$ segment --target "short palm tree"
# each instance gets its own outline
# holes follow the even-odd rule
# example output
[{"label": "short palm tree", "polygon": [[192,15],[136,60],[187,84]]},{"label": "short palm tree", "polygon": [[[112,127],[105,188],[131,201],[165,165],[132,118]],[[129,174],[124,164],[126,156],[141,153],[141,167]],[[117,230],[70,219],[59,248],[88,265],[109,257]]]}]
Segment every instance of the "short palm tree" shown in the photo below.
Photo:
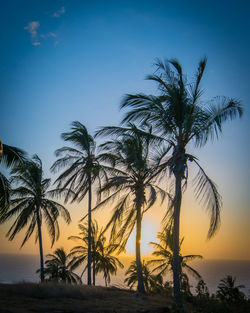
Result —
[{"label": "short palm tree", "polygon": [[105,286],[107,287],[110,283],[111,279],[111,275],[116,275],[118,267],[123,269],[123,264],[119,261],[118,257],[114,256],[113,253],[117,250],[118,246],[119,245],[111,244],[106,244],[106,239],[107,238],[102,235],[100,239],[99,247],[98,248],[96,258],[96,273],[103,273],[103,275],[105,282]]},{"label": "short palm tree", "polygon": [[[157,265],[152,272],[157,272],[161,275],[163,275],[170,271],[173,272],[173,235],[170,229],[166,229],[163,231],[158,233],[158,238],[160,241],[159,243],[151,242],[149,243],[154,246],[155,250],[152,254],[154,256],[158,258],[148,261],[148,264]],[[187,255],[183,256],[179,253],[180,275],[184,276],[183,275],[185,270],[192,275],[197,279],[201,279],[201,275],[193,268],[186,263],[195,259],[202,259],[202,255]],[[180,249],[183,242],[184,238],[181,239],[180,245]]]},{"label": "short palm tree", "polygon": [[91,285],[91,220],[92,198],[92,187],[95,182],[100,183],[102,178],[106,177],[105,169],[107,170],[100,162],[100,158],[96,153],[96,144],[92,136],[88,132],[85,126],[76,120],[72,124],[71,131],[61,135],[62,139],[73,144],[76,147],[64,147],[56,150],[55,155],[60,158],[52,165],[51,170],[54,172],[66,167],[66,171],[65,169],[56,180],[58,192],[68,189],[69,193],[66,193],[65,202],[70,198],[70,192],[74,192],[74,195],[71,199],[72,202],[76,201],[81,202],[88,194],[88,285]]},{"label": "short palm tree", "polygon": [[220,220],[221,199],[214,183],[207,175],[194,156],[187,153],[186,148],[188,144],[193,143],[197,146],[202,147],[211,139],[222,131],[222,124],[229,119],[233,119],[242,115],[242,108],[240,102],[235,99],[228,99],[224,97],[218,97],[207,103],[201,101],[202,92],[200,85],[206,65],[207,61],[206,59],[201,60],[195,75],[194,82],[188,83],[183,74],[182,68],[178,61],[174,59],[169,61],[167,60],[163,62],[158,60],[156,64],[157,68],[156,74],[146,77],[150,80],[156,82],[160,93],[156,96],[143,94],[130,94],[126,96],[122,102],[121,107],[131,109],[126,114],[122,123],[137,122],[142,125],[151,123],[156,132],[164,137],[172,150],[172,155],[166,164],[170,167],[170,172],[173,176],[175,189],[173,202],[170,208],[170,214],[173,220],[173,234],[174,238],[173,257],[173,269],[174,291],[175,300],[183,311],[180,289],[179,242],[179,224],[183,189],[183,185],[187,182],[188,162],[190,161],[197,165],[199,170],[196,180],[196,196],[204,200],[204,205],[210,214],[210,226],[208,234],[208,238],[212,237],[218,228]]},{"label": "short palm tree", "polygon": [[[8,168],[10,168],[16,165],[25,160],[26,155],[24,151],[16,147],[10,146],[2,143],[1,139],[0,142],[0,165],[4,165]],[[6,176],[2,173],[0,171],[0,213],[2,214],[7,207],[8,207],[10,199],[11,188],[10,187],[10,183]]]},{"label": "short palm tree", "polygon": [[111,177],[101,190],[103,193],[108,192],[109,196],[99,204],[96,208],[107,204],[118,198],[118,203],[114,206],[112,216],[106,228],[111,227],[111,241],[115,242],[119,242],[121,247],[125,248],[128,239],[135,226],[136,228],[136,266],[138,282],[137,288],[139,292],[145,293],[142,273],[141,256],[141,251],[140,247],[142,220],[144,213],[154,205],[158,194],[160,195],[162,202],[165,198],[166,192],[156,185],[156,178],[159,171],[159,161],[153,158],[151,148],[151,136],[133,125],[129,128],[113,127],[105,127],[98,132],[98,135],[106,135],[113,134],[118,138],[107,142],[101,146],[106,152],[106,161],[108,161],[121,172]]},{"label": "short palm tree", "polygon": [[237,303],[243,301],[245,298],[244,293],[243,293],[239,290],[246,287],[244,285],[240,285],[236,286],[235,285],[236,278],[234,276],[234,279],[231,275],[227,275],[225,278],[221,279],[219,285],[218,284],[218,289],[216,293],[217,298],[218,298],[222,301],[228,302],[231,303]]},{"label": "short palm tree", "polygon": [[[96,274],[103,272],[106,286],[110,283],[110,274],[116,274],[118,266],[123,269],[123,265],[113,254],[118,248],[118,246],[114,244],[106,244],[106,238],[103,233],[102,229],[99,231],[98,225],[95,220],[92,224],[91,237],[92,235],[92,247],[91,251],[92,257],[93,283],[95,285]],[[75,265],[78,266],[82,264],[87,260],[88,250],[88,227],[87,223],[84,224],[79,224],[80,232],[80,236],[70,236],[69,239],[75,240],[82,244],[72,248],[70,255],[75,257]],[[87,268],[87,266],[83,269],[81,277]]]},{"label": "short palm tree", "polygon": [[21,246],[22,247],[31,236],[36,229],[39,244],[41,277],[41,281],[44,281],[44,264],[42,238],[42,223],[44,222],[46,225],[53,245],[55,241],[59,238],[60,233],[59,229],[58,218],[61,215],[66,222],[69,223],[71,219],[68,210],[60,204],[50,199],[54,195],[54,191],[48,191],[51,181],[50,179],[44,179],[43,174],[42,163],[38,156],[35,155],[32,160],[28,160],[14,167],[11,172],[12,173],[11,182],[18,187],[13,188],[11,194],[10,206],[7,212],[2,216],[1,221],[2,223],[10,219],[15,218],[15,221],[7,233],[7,237],[12,241],[19,232],[27,226],[28,228]]},{"label": "short palm tree", "polygon": [[[142,272],[143,280],[146,292],[150,292],[156,290],[158,286],[158,288],[163,288],[163,280],[162,275],[155,275],[151,273],[148,266],[147,265],[147,261],[146,263],[143,259],[142,266]],[[137,270],[136,261],[133,261],[129,267],[125,274],[127,276],[124,281],[130,288],[133,288],[137,283]]]},{"label": "short palm tree", "polygon": [[[79,243],[81,245],[76,246],[71,249],[70,255],[74,256],[75,257],[75,261],[78,265],[79,266],[83,264],[87,261],[88,257],[88,223],[84,223],[86,224],[79,224],[78,226],[80,230],[79,236],[71,236],[67,239],[73,240]],[[101,242],[101,238],[102,234],[98,228],[98,226],[97,221],[92,221],[91,228],[91,250],[92,268],[93,274],[92,279],[93,285],[95,285],[96,271],[96,260],[98,252]],[[87,268],[87,265],[83,270],[81,276],[83,275]]]},{"label": "short palm tree", "polygon": [[48,278],[48,280],[50,280],[65,283],[74,284],[81,283],[81,279],[77,274],[72,271],[74,271],[76,267],[74,258],[71,258],[71,256],[65,252],[64,248],[59,248],[55,250],[53,254],[48,254],[47,256],[49,259],[45,261],[45,274]]}]

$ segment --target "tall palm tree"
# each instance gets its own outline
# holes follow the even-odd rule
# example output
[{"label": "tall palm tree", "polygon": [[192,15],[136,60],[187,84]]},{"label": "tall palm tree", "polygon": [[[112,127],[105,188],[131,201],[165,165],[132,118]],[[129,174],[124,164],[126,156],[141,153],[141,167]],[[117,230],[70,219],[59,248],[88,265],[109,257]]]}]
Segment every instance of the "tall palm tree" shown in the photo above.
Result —
[{"label": "tall palm tree", "polygon": [[91,285],[91,220],[92,198],[92,187],[95,182],[101,183],[101,178],[106,178],[105,167],[100,162],[100,158],[96,153],[96,144],[92,136],[88,132],[85,126],[77,121],[73,121],[70,132],[62,133],[61,137],[66,141],[71,143],[76,147],[63,147],[55,151],[56,156],[60,158],[52,165],[51,170],[54,172],[66,167],[62,174],[56,180],[58,191],[63,191],[68,188],[69,193],[66,193],[65,202],[70,198],[70,192],[74,192],[74,196],[72,197],[71,202],[77,201],[80,202],[88,195],[88,285]]},{"label": "tall palm tree", "polygon": [[108,161],[121,172],[110,178],[101,191],[111,193],[108,197],[99,204],[96,208],[107,204],[118,198],[118,203],[114,206],[112,216],[106,228],[112,225],[111,232],[111,241],[120,242],[121,247],[125,248],[128,239],[135,226],[136,228],[136,265],[138,281],[138,291],[144,293],[145,291],[142,274],[141,255],[141,251],[140,247],[142,220],[144,213],[154,205],[159,193],[163,201],[167,193],[156,185],[156,177],[158,173],[158,169],[159,161],[152,157],[150,148],[151,140],[151,136],[133,125],[129,128],[113,127],[105,127],[98,132],[98,135],[106,135],[113,134],[118,138],[102,144],[102,147],[106,153],[106,161]]},{"label": "tall palm tree", "polygon": [[28,229],[27,230],[21,246],[22,247],[31,236],[35,229],[37,233],[36,238],[39,242],[41,278],[41,281],[44,281],[44,263],[42,239],[42,223],[45,222],[53,245],[55,241],[59,238],[60,233],[59,229],[58,218],[61,215],[66,222],[69,223],[71,219],[68,211],[65,207],[48,198],[54,196],[54,191],[48,191],[51,181],[51,180],[43,177],[42,163],[38,156],[35,155],[32,160],[28,160],[14,167],[11,172],[12,173],[11,182],[18,187],[13,188],[11,194],[10,206],[8,210],[1,218],[1,223],[13,218],[15,218],[15,221],[9,230],[6,235],[11,242],[18,233],[28,225]]},{"label": "tall palm tree", "polygon": [[72,283],[74,284],[81,283],[81,279],[77,274],[72,271],[74,271],[76,267],[75,263],[75,259],[65,252],[64,248],[59,248],[55,250],[53,254],[48,254],[47,256],[49,259],[45,261],[45,274],[48,278],[48,280],[51,280],[59,282],[67,283],[71,284]]},{"label": "tall palm tree", "polygon": [[222,124],[229,119],[233,119],[242,115],[243,110],[239,101],[235,99],[230,99],[223,97],[218,97],[207,103],[201,101],[202,92],[200,85],[207,62],[206,57],[200,61],[195,75],[195,79],[193,83],[188,83],[183,74],[182,67],[176,59],[163,61],[158,60],[156,64],[157,70],[155,74],[147,77],[148,79],[157,83],[160,94],[156,96],[143,94],[130,94],[125,97],[121,104],[121,108],[130,108],[123,119],[123,123],[132,122],[139,122],[140,124],[151,123],[156,131],[166,139],[172,149],[172,156],[167,163],[174,178],[174,184],[175,188],[171,215],[173,219],[173,227],[174,245],[173,252],[174,256],[173,263],[173,270],[174,290],[175,300],[183,311],[180,289],[179,242],[179,237],[180,213],[182,200],[183,186],[187,181],[188,161],[195,163],[199,169],[196,181],[197,190],[196,196],[204,200],[204,205],[210,213],[210,225],[208,233],[208,238],[212,237],[218,228],[220,220],[221,199],[214,183],[207,175],[204,170],[198,163],[195,157],[186,153],[186,148],[188,144],[193,143],[197,146],[203,147],[208,141],[222,131]]},{"label": "tall palm tree", "polygon": [[[149,243],[154,246],[155,249],[152,255],[158,258],[156,259],[152,259],[148,261],[148,264],[153,264],[158,265],[151,272],[157,272],[161,275],[163,275],[170,271],[173,272],[173,235],[171,229],[166,229],[163,231],[158,233],[158,238],[160,241],[159,243],[151,242]],[[196,259],[202,259],[202,255],[187,255],[183,256],[179,253],[180,276],[183,276],[185,270],[192,275],[197,279],[201,279],[201,275],[193,268],[186,263]],[[180,241],[180,245],[179,252],[184,239],[184,238]]]},{"label": "tall palm tree", "polygon": [[[91,233],[92,239],[92,247],[91,251],[92,255],[93,285],[95,285],[95,277],[97,273],[103,272],[106,286],[110,283],[110,274],[116,274],[118,266],[123,269],[123,264],[112,254],[118,249],[118,245],[112,244],[106,244],[106,238],[104,235],[103,231],[98,229],[98,225],[95,220],[92,224],[92,229]],[[81,245],[76,246],[71,249],[70,255],[74,256],[75,260],[75,265],[78,266],[82,264],[87,260],[88,248],[88,227],[87,223],[85,224],[80,224],[78,225],[81,231],[79,236],[70,236],[69,238],[77,241],[81,243]],[[81,277],[87,268],[87,266],[83,269]]]},{"label": "tall palm tree", "polygon": [[[16,147],[7,145],[2,143],[1,139],[0,141],[0,165],[2,165],[8,168],[10,168],[25,160],[26,153],[22,150]],[[10,188],[10,183],[6,176],[1,172],[0,173],[0,214],[2,214],[9,204],[10,198],[11,189]]]}]

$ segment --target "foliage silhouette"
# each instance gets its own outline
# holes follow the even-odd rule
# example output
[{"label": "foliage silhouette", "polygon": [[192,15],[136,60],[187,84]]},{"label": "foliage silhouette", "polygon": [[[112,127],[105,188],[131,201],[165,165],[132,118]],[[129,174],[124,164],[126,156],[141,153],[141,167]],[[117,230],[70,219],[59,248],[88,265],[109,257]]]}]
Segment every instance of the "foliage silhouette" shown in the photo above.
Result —
[{"label": "foliage silhouette", "polygon": [[56,180],[58,193],[63,192],[67,189],[68,191],[65,195],[65,199],[66,203],[70,198],[72,202],[77,201],[79,202],[83,200],[88,193],[88,281],[88,285],[91,285],[91,220],[92,198],[92,185],[96,182],[100,184],[102,178],[107,179],[106,172],[105,172],[108,168],[100,164],[100,157],[96,153],[96,144],[92,136],[88,132],[85,126],[75,120],[72,124],[71,131],[66,133],[62,133],[61,137],[66,141],[71,143],[76,147],[63,147],[55,151],[55,153],[58,158],[50,169],[54,172],[66,167],[66,170],[63,171]]},{"label": "foliage silhouette", "polygon": [[[72,284],[79,284],[81,283],[81,279],[77,274],[73,272],[76,267],[75,264],[75,260],[70,255],[65,252],[64,248],[59,248],[55,250],[53,254],[48,254],[47,256],[48,260],[45,261],[45,276],[49,281],[53,281]],[[40,272],[40,268],[39,270],[36,272]]]},{"label": "foliage silhouette", "polygon": [[243,293],[239,290],[246,287],[244,285],[240,285],[236,286],[235,285],[236,278],[234,276],[234,279],[231,275],[227,275],[225,278],[221,279],[219,285],[218,284],[218,289],[216,293],[216,297],[222,301],[224,302],[233,303],[239,303],[243,301],[244,301],[245,297],[244,293]]},{"label": "foliage silhouette", "polygon": [[[22,150],[16,147],[7,145],[2,143],[1,139],[0,141],[0,165],[2,165],[6,167],[6,168],[10,168],[20,163],[21,162],[25,161],[26,157],[26,153]],[[10,183],[6,176],[1,172],[0,173],[0,214],[3,214],[6,209],[8,208],[10,200],[11,188]]]},{"label": "foliage silhouette", "polygon": [[[106,244],[106,238],[103,233],[103,231],[98,229],[98,225],[95,220],[92,224],[92,228],[91,232],[92,240],[91,239],[92,245],[91,253],[92,255],[93,285],[95,285],[95,277],[97,273],[103,272],[103,276],[105,280],[106,287],[110,282],[110,275],[116,274],[118,266],[123,269],[123,265],[118,258],[112,255],[120,246],[113,244]],[[70,236],[69,238],[81,243],[81,245],[76,246],[71,249],[70,255],[74,256],[75,260],[75,265],[78,266],[86,262],[88,251],[88,226],[86,222],[84,225],[80,224],[78,225],[80,229],[80,236]],[[87,265],[83,270],[82,275],[87,270]]]},{"label": "foliage silhouette", "polygon": [[140,125],[151,124],[156,132],[162,136],[169,144],[169,148],[172,148],[172,156],[165,165],[169,165],[170,173],[174,178],[174,198],[172,203],[169,207],[168,216],[172,219],[173,225],[174,246],[173,251],[174,256],[173,263],[174,297],[181,310],[183,310],[180,288],[179,243],[179,225],[183,188],[186,185],[188,176],[188,162],[192,162],[198,166],[199,171],[195,179],[196,189],[196,197],[200,199],[210,215],[210,225],[208,233],[208,238],[212,237],[218,228],[220,221],[221,198],[214,183],[207,175],[194,156],[187,153],[186,148],[189,143],[193,143],[196,146],[202,147],[211,139],[218,136],[222,129],[222,124],[229,119],[233,119],[242,115],[243,111],[240,102],[235,99],[229,99],[225,97],[217,97],[207,103],[201,102],[202,91],[200,87],[200,83],[206,66],[207,61],[205,57],[200,62],[197,69],[194,82],[188,83],[183,74],[182,67],[176,59],[162,61],[157,59],[156,66],[157,69],[155,75],[149,75],[147,78],[157,83],[160,95],[156,96],[143,94],[128,94],[122,101],[121,108],[130,108],[123,119],[123,123],[134,122],[140,123]]},{"label": "foliage silhouette", "polygon": [[21,246],[22,247],[31,236],[36,229],[36,241],[39,241],[41,279],[42,282],[44,279],[44,263],[43,256],[42,233],[42,222],[46,224],[48,232],[51,238],[52,246],[59,237],[60,233],[59,229],[58,218],[60,214],[67,223],[71,221],[69,212],[64,206],[50,199],[50,198],[54,196],[54,191],[47,191],[52,181],[43,177],[42,162],[36,154],[32,160],[27,160],[13,167],[11,173],[13,174],[10,181],[18,187],[12,188],[11,195],[10,206],[8,210],[1,218],[1,223],[13,218],[15,218],[15,221],[7,233],[6,236],[12,241],[19,232],[26,227],[28,227]]},{"label": "foliage silhouette", "polygon": [[151,154],[151,146],[152,138],[150,133],[146,133],[132,124],[130,128],[112,127],[107,127],[100,130],[97,135],[114,135],[116,139],[108,141],[101,146],[104,151],[105,160],[120,171],[110,178],[100,191],[108,194],[108,197],[97,205],[96,209],[102,206],[107,205],[118,198],[118,202],[113,208],[112,216],[106,228],[107,230],[111,225],[111,239],[114,243],[119,242],[121,248],[125,248],[128,239],[135,226],[136,228],[136,266],[138,281],[137,291],[144,293],[145,291],[142,274],[141,255],[140,247],[142,220],[144,213],[150,209],[155,203],[158,195],[160,195],[162,202],[168,194],[156,184],[156,179],[159,172],[159,160],[153,158]]},{"label": "foliage silhouette", "polygon": [[[143,259],[142,266],[142,272],[143,280],[146,292],[148,293],[153,292],[162,291],[163,287],[163,279],[161,274],[156,275],[152,274],[149,269],[146,262]],[[133,261],[129,267],[125,274],[127,276],[124,281],[130,288],[133,288],[137,283],[137,268],[136,261]]]}]

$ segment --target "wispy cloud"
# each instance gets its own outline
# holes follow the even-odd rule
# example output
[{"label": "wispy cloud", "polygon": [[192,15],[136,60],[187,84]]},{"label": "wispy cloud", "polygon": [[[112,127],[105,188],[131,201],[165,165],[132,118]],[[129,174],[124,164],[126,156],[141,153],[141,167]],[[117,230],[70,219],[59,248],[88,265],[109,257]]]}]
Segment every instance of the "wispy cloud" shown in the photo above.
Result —
[{"label": "wispy cloud", "polygon": [[62,15],[65,14],[66,11],[64,6],[61,7],[61,8],[53,13],[53,17],[58,18]]},{"label": "wispy cloud", "polygon": [[[45,33],[40,31],[40,25],[39,21],[31,21],[23,28],[30,34],[31,40],[32,45],[37,46],[41,45],[42,42],[50,38],[53,39],[55,45],[56,45],[60,42],[59,41],[55,32],[50,32],[52,31]],[[49,16],[53,18],[58,18],[65,14],[66,11],[64,6],[60,6],[62,7],[56,11],[52,14],[50,12]]]},{"label": "wispy cloud", "polygon": [[33,21],[29,23],[28,24],[28,25],[23,28],[28,31],[30,33],[31,39],[32,44],[36,46],[40,45],[40,41],[38,39],[38,30],[40,26],[40,23],[37,21]]}]

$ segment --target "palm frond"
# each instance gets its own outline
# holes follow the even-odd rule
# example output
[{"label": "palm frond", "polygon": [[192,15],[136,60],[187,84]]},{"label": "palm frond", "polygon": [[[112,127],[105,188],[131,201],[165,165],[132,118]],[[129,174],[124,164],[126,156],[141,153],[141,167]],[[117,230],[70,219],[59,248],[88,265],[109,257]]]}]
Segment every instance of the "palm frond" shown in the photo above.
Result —
[{"label": "palm frond", "polygon": [[209,212],[210,218],[210,225],[208,233],[208,238],[211,238],[215,233],[217,231],[220,224],[220,212],[222,204],[221,197],[218,192],[215,183],[208,177],[203,169],[195,159],[194,161],[197,165],[199,167],[199,171],[194,180],[195,188],[195,194],[196,198],[203,202],[203,204],[208,212]]}]

